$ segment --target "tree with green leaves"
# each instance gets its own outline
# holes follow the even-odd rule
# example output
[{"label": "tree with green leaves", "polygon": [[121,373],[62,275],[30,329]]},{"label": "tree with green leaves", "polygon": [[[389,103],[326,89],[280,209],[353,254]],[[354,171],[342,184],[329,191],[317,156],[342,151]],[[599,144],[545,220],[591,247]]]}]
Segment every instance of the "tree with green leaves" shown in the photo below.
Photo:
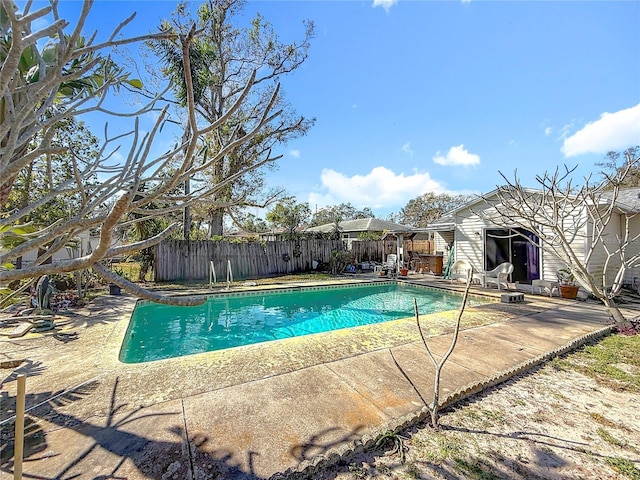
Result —
[{"label": "tree with green leaves", "polygon": [[267,222],[263,219],[251,213],[244,212],[240,212],[237,214],[232,216],[232,219],[235,225],[240,229],[245,232],[258,234],[267,232],[269,228]]},{"label": "tree with green leaves", "polygon": [[[203,303],[204,299],[197,297],[168,297],[127,281],[107,267],[109,259],[134,254],[159,242],[173,233],[181,224],[181,211],[203,198],[211,196],[260,166],[260,162],[246,166],[211,184],[190,191],[180,188],[189,178],[198,177],[281,122],[282,110],[278,109],[278,86],[263,94],[267,100],[257,105],[249,102],[258,72],[253,71],[228,103],[220,104],[217,118],[213,122],[197,104],[189,50],[199,32],[194,24],[180,33],[164,32],[136,37],[121,37],[121,32],[133,19],[134,15],[123,21],[105,40],[98,40],[97,34],[85,40],[81,35],[93,2],[85,0],[73,25],[61,17],[56,0],[36,11],[27,10],[34,4],[27,2],[22,12],[11,0],[0,0],[1,44],[0,93],[0,177],[3,182],[1,200],[0,229],[3,239],[0,255],[0,282],[32,279],[47,274],[71,272],[90,268],[105,280],[116,284],[140,297],[159,302],[183,305]],[[139,42],[171,38],[179,41],[184,87],[184,105],[172,116],[176,103],[166,99],[169,88],[155,93],[148,104],[134,111],[113,112],[104,106],[107,96],[121,88],[141,86],[112,57],[114,47]],[[131,132],[113,136],[105,126],[104,140],[95,157],[80,161],[75,145],[57,145],[54,141],[60,122],[91,112],[101,114],[106,122],[116,113],[134,119]],[[23,207],[8,207],[7,199],[17,177],[39,159],[51,166],[54,155],[66,153],[72,177],[51,183],[38,199]],[[90,230],[99,231],[99,244],[89,252],[77,258],[46,262],[82,233]],[[116,232],[156,218],[166,219],[167,225],[160,233],[147,239],[114,244]],[[49,202],[60,200],[72,194],[79,201],[69,206],[66,215],[47,225],[29,224],[30,215]],[[158,155],[152,154],[154,141],[161,134],[165,137],[175,133],[175,144]],[[19,257],[33,250],[42,252],[33,264],[19,269],[14,266]],[[139,128],[139,116],[153,111],[157,121],[146,133]],[[229,134],[220,135],[214,144],[207,140],[214,132],[225,132],[228,124],[235,125]],[[232,122],[240,113],[247,121]],[[8,246],[5,237],[14,239]]]},{"label": "tree with green leaves", "polygon": [[[61,152],[61,147],[54,142],[59,123],[79,114],[100,109],[100,104],[89,106],[89,100],[104,98],[108,92],[126,85],[136,88],[142,86],[139,80],[129,78],[129,74],[108,56],[100,54],[105,48],[128,43],[138,39],[114,40],[115,35],[128,21],[124,22],[105,43],[94,43],[82,36],[82,28],[91,7],[91,2],[85,2],[76,26],[71,33],[67,33],[68,22],[57,15],[57,5],[46,6],[35,11],[20,12],[13,0],[0,0],[0,60],[2,64],[0,71],[0,85],[2,92],[0,99],[0,168],[3,174],[0,180],[0,205],[6,208],[6,201],[18,174],[38,157],[46,157]],[[33,30],[32,25],[53,13],[53,22],[40,29]]]},{"label": "tree with green leaves", "polygon": [[332,223],[339,223],[340,221],[360,219],[361,218],[375,218],[373,211],[368,207],[359,210],[350,203],[343,203],[333,206],[328,206],[316,211],[313,215],[309,226],[317,226]]},{"label": "tree with green leaves", "polygon": [[405,207],[403,207],[398,215],[393,217],[399,223],[415,227],[425,227],[430,223],[439,218],[445,213],[467,203],[476,197],[472,195],[453,195],[445,193],[437,194],[432,192],[428,192],[409,201]]},{"label": "tree with green leaves", "polygon": [[284,229],[286,238],[293,239],[298,236],[297,231],[298,227],[305,226],[308,222],[311,216],[311,212],[307,203],[303,203],[299,204],[294,197],[287,197],[278,201],[275,205],[266,215],[267,221],[275,227]]},{"label": "tree with green leaves", "polygon": [[633,161],[638,157],[639,146],[628,150],[629,154],[620,154],[620,152],[608,152],[604,161],[596,164],[598,166],[603,168],[603,180],[608,183],[608,187],[611,191],[616,185],[608,179],[613,179],[622,178],[621,183],[617,186],[621,188],[640,187],[640,165]]},{"label": "tree with green leaves", "polygon": [[[89,163],[95,160],[99,152],[99,140],[88,128],[83,122],[73,118],[67,118],[57,122],[51,141],[51,145],[57,152],[50,155],[37,157],[24,168],[20,170],[16,176],[11,190],[6,200],[5,209],[9,211],[16,211],[24,208],[46,196],[57,185],[63,184],[74,177],[74,161],[82,170]],[[55,197],[37,207],[24,217],[25,221],[37,225],[46,225],[51,224],[67,216],[69,212],[75,210],[82,201],[81,193],[77,191],[70,191],[68,195]],[[87,184],[95,184],[98,176],[95,174],[85,180]]]},{"label": "tree with green leaves", "polygon": [[[217,122],[242,93],[246,85],[251,85],[251,91],[239,109],[203,138],[204,148],[200,154],[204,158],[212,151],[218,151],[221,146],[241,137],[261,120],[261,114],[272,101],[271,109],[278,111],[278,119],[267,123],[258,135],[228,151],[191,182],[203,189],[208,185],[219,185],[211,194],[201,199],[201,206],[196,213],[208,227],[210,236],[223,235],[224,215],[237,214],[247,206],[265,207],[279,196],[274,192],[265,192],[264,175],[281,156],[272,153],[275,148],[305,134],[315,121],[296,114],[279,87],[280,78],[297,70],[308,57],[308,51],[314,32],[312,22],[305,22],[303,38],[298,42],[283,43],[270,24],[258,13],[246,27],[239,26],[244,0],[208,0],[199,7],[193,21],[186,4],[180,3],[171,21],[163,20],[159,31],[174,33],[173,38],[149,43],[162,62],[162,72],[172,78],[176,97],[183,105],[186,98],[179,38],[186,34],[191,25],[195,23],[198,33],[191,42],[189,51],[192,74],[194,101],[203,121],[211,123]],[[235,181],[222,183],[229,176],[235,176]]]}]

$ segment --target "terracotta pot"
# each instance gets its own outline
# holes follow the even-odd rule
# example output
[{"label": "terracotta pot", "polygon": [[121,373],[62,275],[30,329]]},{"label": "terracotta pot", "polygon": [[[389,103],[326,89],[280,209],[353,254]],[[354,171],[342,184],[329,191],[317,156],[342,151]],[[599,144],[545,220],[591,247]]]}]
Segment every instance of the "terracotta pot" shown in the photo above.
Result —
[{"label": "terracotta pot", "polygon": [[576,299],[579,288],[578,286],[570,285],[560,285],[559,287],[561,295],[562,298],[571,299]]},{"label": "terracotta pot", "polygon": [[408,274],[408,269],[406,268],[401,268],[400,271],[400,275],[403,276],[407,276]]}]

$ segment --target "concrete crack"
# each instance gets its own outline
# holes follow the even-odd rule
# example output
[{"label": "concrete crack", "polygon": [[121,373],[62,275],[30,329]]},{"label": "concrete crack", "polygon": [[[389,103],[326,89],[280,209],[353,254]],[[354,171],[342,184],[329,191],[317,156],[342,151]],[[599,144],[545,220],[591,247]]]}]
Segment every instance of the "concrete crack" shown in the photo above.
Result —
[{"label": "concrete crack", "polygon": [[185,436],[187,444],[187,449],[191,474],[191,480],[195,480],[196,479],[193,454],[191,446],[191,442],[189,436],[184,405],[184,401],[185,400],[181,399],[181,405],[182,413],[184,428]]}]

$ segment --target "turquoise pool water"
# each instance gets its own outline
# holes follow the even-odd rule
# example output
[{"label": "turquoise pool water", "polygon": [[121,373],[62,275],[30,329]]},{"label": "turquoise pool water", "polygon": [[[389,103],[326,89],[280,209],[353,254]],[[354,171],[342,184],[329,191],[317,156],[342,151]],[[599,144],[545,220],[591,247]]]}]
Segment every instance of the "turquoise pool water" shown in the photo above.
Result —
[{"label": "turquoise pool water", "polygon": [[[459,308],[462,296],[442,291],[404,284],[388,283],[383,284],[331,287],[316,287],[282,291],[258,292],[210,297],[204,305],[193,307],[176,307],[151,303],[140,303],[134,310],[120,353],[120,361],[127,363],[139,363],[228,348],[274,340],[382,322],[414,316],[414,298],[417,299],[420,315]],[[484,303],[482,299],[470,298],[468,305]]]}]

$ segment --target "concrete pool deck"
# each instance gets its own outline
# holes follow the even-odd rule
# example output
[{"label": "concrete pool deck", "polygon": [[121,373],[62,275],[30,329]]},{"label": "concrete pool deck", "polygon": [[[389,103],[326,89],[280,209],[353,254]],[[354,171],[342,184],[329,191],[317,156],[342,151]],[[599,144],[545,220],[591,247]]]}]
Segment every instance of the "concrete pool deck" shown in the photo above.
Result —
[{"label": "concrete pool deck", "polygon": [[[3,369],[0,396],[2,437],[0,479],[13,474],[13,441],[11,416],[15,411],[16,375],[27,375],[27,409],[24,478],[116,478],[139,479],[276,478],[285,472],[311,472],[317,462],[334,460],[374,443],[380,431],[399,428],[425,417],[424,401],[432,401],[433,368],[421,342],[414,319],[409,319],[142,364],[123,365],[116,358],[136,299],[128,296],[101,298],[59,320],[60,331],[0,342],[0,360],[24,360],[17,368]],[[441,396],[456,400],[527,369],[544,359],[606,332],[607,311],[598,304],[527,295],[523,304],[494,304],[466,310],[457,347],[443,371]],[[453,324],[454,313],[428,315],[421,319],[423,328],[437,335],[434,325]],[[436,356],[447,350],[451,336],[445,332],[428,340]]]}]

